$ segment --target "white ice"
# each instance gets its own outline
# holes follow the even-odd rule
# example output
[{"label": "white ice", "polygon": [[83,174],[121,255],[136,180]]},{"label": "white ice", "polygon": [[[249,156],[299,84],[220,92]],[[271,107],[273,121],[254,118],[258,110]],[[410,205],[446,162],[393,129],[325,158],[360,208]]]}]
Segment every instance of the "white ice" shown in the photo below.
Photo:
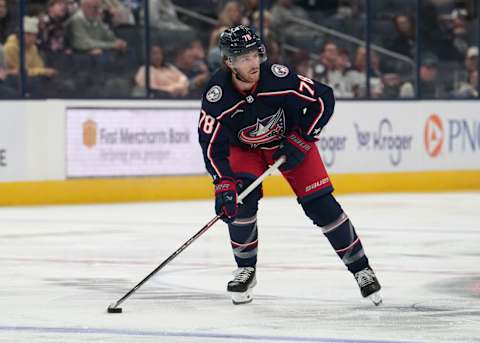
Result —
[{"label": "white ice", "polygon": [[108,205],[0,208],[0,342],[170,342],[174,343],[287,342],[383,343],[402,342],[480,342],[480,193],[405,194],[337,196],[356,227],[371,262],[383,287],[384,305],[377,307],[361,297],[356,283],[336,256],[325,237],[306,218],[293,197],[262,199],[259,215],[260,250],[255,298],[250,305],[233,306],[225,289],[234,268],[226,226],[219,222],[208,231],[122,304],[123,314],[106,314],[106,306],[120,298],[213,217],[213,201],[171,202]]}]

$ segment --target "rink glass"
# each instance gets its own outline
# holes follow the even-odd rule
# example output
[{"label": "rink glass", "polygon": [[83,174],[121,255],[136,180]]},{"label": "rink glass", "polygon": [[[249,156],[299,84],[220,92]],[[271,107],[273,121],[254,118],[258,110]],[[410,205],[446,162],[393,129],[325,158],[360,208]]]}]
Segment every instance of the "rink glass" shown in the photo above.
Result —
[{"label": "rink glass", "polygon": [[[27,73],[9,73],[8,81],[0,80],[1,98],[120,98],[195,99],[201,97],[206,82],[222,62],[217,46],[219,33],[226,27],[242,23],[253,26],[262,35],[270,62],[287,64],[295,72],[329,84],[339,99],[415,99],[478,98],[479,1],[375,0],[333,1],[244,0],[235,2],[222,0],[173,0],[162,3],[169,8],[159,11],[157,0],[120,0],[121,8],[107,7],[103,1],[90,5],[97,10],[101,19],[118,38],[124,40],[127,45],[124,49],[102,49],[102,53],[80,51],[72,46],[70,28],[66,25],[64,47],[59,49],[58,44],[48,38],[60,34],[46,19],[50,2],[38,0],[27,1],[7,0],[8,10],[15,28],[19,32],[21,15],[40,18],[40,31],[37,36],[37,47],[46,67],[56,71],[35,78]],[[172,67],[186,77],[189,85],[170,91],[158,91],[149,80],[156,77],[163,78],[165,72],[172,78]],[[152,66],[152,57],[160,45],[166,70],[153,70],[144,66]],[[72,0],[59,1],[66,7],[68,15],[76,12],[79,2]],[[139,84],[137,76],[142,67],[146,72]]]}]

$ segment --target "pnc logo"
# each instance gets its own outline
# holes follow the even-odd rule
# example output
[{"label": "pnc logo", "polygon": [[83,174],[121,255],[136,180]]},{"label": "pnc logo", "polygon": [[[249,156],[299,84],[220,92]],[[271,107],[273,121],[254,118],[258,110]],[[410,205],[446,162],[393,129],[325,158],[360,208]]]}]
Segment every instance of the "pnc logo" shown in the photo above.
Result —
[{"label": "pnc logo", "polygon": [[424,132],[424,140],[425,148],[429,156],[436,158],[442,150],[445,138],[445,133],[443,123],[440,117],[436,114],[431,114],[428,118],[425,125]]},{"label": "pnc logo", "polygon": [[97,142],[97,124],[94,120],[89,119],[83,123],[83,143],[87,148],[91,148],[95,146]]}]

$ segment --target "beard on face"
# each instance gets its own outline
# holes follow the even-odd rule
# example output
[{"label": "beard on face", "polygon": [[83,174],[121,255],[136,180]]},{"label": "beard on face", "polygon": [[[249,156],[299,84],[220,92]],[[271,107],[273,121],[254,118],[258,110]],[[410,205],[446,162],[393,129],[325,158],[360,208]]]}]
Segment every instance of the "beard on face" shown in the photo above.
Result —
[{"label": "beard on face", "polygon": [[249,82],[251,82],[253,83],[258,81],[259,77],[259,69],[258,67],[254,67],[249,70],[249,71],[242,75],[239,76],[243,77],[241,78]]}]

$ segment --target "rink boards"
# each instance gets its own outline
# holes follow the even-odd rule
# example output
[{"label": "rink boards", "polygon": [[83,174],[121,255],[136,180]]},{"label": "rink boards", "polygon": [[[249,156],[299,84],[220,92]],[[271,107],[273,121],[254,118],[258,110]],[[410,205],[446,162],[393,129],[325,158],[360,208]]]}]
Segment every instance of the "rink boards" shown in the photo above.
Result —
[{"label": "rink boards", "polygon": [[[7,101],[0,106],[0,204],[38,204],[205,198],[212,196],[211,180],[205,173],[200,149],[197,140],[198,102],[156,101],[77,101],[48,100],[44,101]],[[332,120],[321,135],[318,145],[338,193],[364,192],[472,190],[480,188],[480,110],[477,101],[339,101]],[[265,193],[270,196],[291,194],[289,187],[280,175],[274,175],[265,182]]]}]

